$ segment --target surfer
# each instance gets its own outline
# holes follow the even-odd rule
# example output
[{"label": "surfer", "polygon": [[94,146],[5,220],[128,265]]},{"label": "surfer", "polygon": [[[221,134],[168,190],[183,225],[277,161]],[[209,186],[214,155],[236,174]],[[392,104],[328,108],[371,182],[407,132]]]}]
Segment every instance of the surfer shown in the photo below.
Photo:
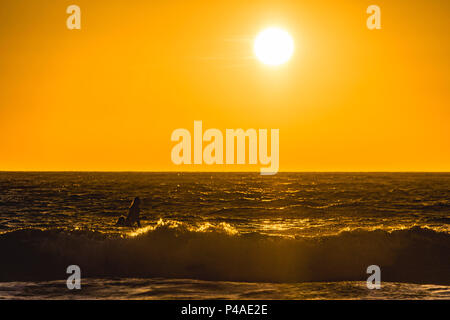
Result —
[{"label": "surfer", "polygon": [[130,207],[129,206],[128,214],[126,218],[122,216],[117,220],[116,226],[132,226],[136,223],[138,227],[141,227],[139,215],[140,215],[140,199],[139,197],[135,197]]}]

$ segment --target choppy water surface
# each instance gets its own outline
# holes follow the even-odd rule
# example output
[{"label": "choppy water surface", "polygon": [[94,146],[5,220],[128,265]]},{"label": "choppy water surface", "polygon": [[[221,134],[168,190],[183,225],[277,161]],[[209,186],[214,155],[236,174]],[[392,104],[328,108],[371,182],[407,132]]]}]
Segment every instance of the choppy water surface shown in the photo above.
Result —
[{"label": "choppy water surface", "polygon": [[277,299],[289,300],[310,299],[367,299],[371,300],[380,299],[450,299],[450,290],[449,286],[431,285],[423,285],[385,282],[380,290],[368,290],[365,282],[313,282],[290,284],[208,281],[185,279],[165,279],[161,278],[143,279],[124,278],[122,279],[83,279],[81,290],[67,290],[65,281],[27,282],[14,282],[0,283],[0,299],[76,299],[81,300],[90,299],[121,299],[155,300],[162,299],[166,300],[177,299],[184,300],[189,299],[228,299],[241,300],[252,299],[256,300]]},{"label": "choppy water surface", "polygon": [[[2,172],[0,177],[0,248],[3,257],[0,266],[0,297],[72,297],[58,287],[58,280],[66,278],[65,266],[78,263],[89,280],[83,290],[84,298],[184,298],[210,298],[214,297],[251,298],[319,298],[448,298],[450,259],[450,173],[280,173],[274,176],[261,176],[256,173],[16,173]],[[134,195],[143,199],[141,229],[119,228],[114,226],[118,216],[124,215]],[[380,265],[386,285],[375,293],[363,285],[367,276],[365,268],[372,264]],[[183,283],[175,289],[173,283]]]}]

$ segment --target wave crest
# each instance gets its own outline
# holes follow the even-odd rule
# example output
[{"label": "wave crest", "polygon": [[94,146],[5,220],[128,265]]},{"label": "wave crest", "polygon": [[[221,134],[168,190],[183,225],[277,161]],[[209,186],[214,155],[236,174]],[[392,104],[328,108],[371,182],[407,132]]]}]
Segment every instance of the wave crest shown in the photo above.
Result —
[{"label": "wave crest", "polygon": [[157,277],[231,281],[264,282],[345,281],[365,281],[368,277],[366,267],[373,264],[381,266],[382,281],[450,284],[449,272],[450,268],[450,234],[417,227],[389,232],[381,230],[360,230],[346,231],[334,236],[289,239],[265,236],[257,233],[249,234],[240,234],[230,225],[224,223],[215,225],[207,224],[195,228],[179,222],[161,220],[157,225],[140,229],[119,238],[88,230],[64,230],[58,229],[46,230],[28,229],[15,231],[0,235],[0,247],[3,257],[0,269],[0,281],[65,279],[67,265],[80,265],[82,277]]}]

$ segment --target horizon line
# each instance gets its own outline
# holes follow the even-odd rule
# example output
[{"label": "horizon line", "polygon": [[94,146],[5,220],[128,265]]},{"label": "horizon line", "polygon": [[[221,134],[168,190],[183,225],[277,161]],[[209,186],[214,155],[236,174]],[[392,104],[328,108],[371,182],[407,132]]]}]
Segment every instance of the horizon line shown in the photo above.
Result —
[{"label": "horizon line", "polygon": [[[151,170],[0,170],[0,173],[38,173],[83,173],[251,173],[260,174],[260,171],[189,171],[191,170],[185,171]],[[297,170],[299,171],[279,171],[276,173],[450,173],[450,171],[429,171],[417,170],[395,171],[372,170],[362,171],[324,170],[325,171],[307,170],[303,171]]]}]

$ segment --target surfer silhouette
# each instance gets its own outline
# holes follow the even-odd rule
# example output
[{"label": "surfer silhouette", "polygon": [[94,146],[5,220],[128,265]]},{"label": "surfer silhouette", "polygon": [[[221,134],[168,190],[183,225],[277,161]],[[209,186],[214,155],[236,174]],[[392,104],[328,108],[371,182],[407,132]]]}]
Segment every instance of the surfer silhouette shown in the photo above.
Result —
[{"label": "surfer silhouette", "polygon": [[117,220],[116,226],[134,226],[135,223],[139,227],[141,227],[139,215],[140,215],[140,199],[139,197],[135,197],[131,205],[128,210],[128,214],[126,218],[122,216]]}]

